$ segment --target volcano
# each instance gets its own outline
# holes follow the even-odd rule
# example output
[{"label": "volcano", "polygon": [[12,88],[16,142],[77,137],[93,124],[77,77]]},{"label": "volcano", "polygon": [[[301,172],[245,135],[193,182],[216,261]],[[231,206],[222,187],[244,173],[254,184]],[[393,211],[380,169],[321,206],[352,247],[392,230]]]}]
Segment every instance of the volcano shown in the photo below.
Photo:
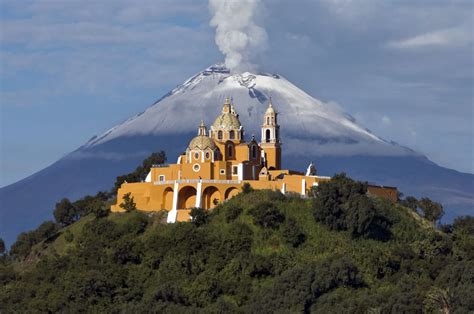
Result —
[{"label": "volcano", "polygon": [[168,93],[143,112],[132,117],[98,136],[94,136],[85,144],[48,167],[22,180],[0,189],[0,234],[10,245],[19,232],[34,228],[43,221],[51,218],[55,203],[65,196],[72,199],[112,188],[116,176],[132,171],[151,152],[165,150],[169,160],[174,161],[186,148],[189,141],[194,135],[201,119],[210,126],[226,97],[231,96],[247,138],[260,135],[261,119],[270,99],[279,113],[283,156],[283,167],[303,171],[311,161],[315,164],[319,175],[331,175],[343,171],[353,178],[385,185],[397,186],[405,195],[426,196],[445,204],[445,220],[450,221],[455,216],[471,213],[474,203],[474,175],[460,172],[439,166],[420,153],[379,137],[357,123],[354,118],[335,105],[315,99],[278,74],[246,72],[234,75],[222,65],[216,64],[195,75]]}]

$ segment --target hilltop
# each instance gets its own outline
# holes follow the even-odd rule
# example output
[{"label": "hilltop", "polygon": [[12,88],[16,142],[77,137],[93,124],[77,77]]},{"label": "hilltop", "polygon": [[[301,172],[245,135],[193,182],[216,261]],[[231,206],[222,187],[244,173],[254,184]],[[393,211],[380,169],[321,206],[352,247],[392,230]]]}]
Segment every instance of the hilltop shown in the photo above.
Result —
[{"label": "hilltop", "polygon": [[[4,256],[0,268],[0,312],[6,312],[243,312],[248,313],[293,312],[350,313],[385,312],[434,312],[446,309],[455,313],[466,313],[474,310],[474,223],[472,217],[458,218],[454,224],[439,229],[415,210],[401,205],[411,206],[410,199],[398,204],[365,195],[366,185],[340,175],[329,182],[322,184],[311,198],[265,190],[253,191],[247,187],[238,195],[209,212],[193,208],[193,223],[165,224],[163,212],[149,215],[133,209],[124,213],[111,213],[100,210],[101,206],[84,213],[81,218],[47,234],[45,239],[27,249],[12,248],[9,256]],[[101,198],[97,196],[87,202],[88,206]]]}]

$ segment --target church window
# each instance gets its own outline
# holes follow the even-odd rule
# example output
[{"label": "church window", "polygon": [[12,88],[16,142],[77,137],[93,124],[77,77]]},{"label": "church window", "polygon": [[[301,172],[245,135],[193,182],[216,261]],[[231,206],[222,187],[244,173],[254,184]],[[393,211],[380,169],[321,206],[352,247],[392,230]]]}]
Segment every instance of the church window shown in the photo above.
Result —
[{"label": "church window", "polygon": [[252,154],[252,159],[256,159],[257,157],[257,147],[254,145],[252,145],[251,152],[252,152],[251,156]]},{"label": "church window", "polygon": [[198,164],[194,164],[193,167],[193,171],[198,172],[200,169],[200,165]]},{"label": "church window", "polygon": [[159,181],[161,182],[165,181],[165,176],[164,175],[160,175],[159,177]]},{"label": "church window", "polygon": [[229,145],[228,148],[228,157],[232,157],[233,155],[233,149],[232,145]]},{"label": "church window", "polygon": [[269,129],[267,129],[265,133],[266,134],[265,136],[265,140],[267,143],[270,142],[271,133]]},{"label": "church window", "polygon": [[232,129],[229,133],[229,138],[231,139],[235,139],[235,133]]},{"label": "church window", "polygon": [[225,175],[225,169],[220,169],[220,175]]},{"label": "church window", "polygon": [[205,158],[208,159],[210,158],[210,153],[208,152],[205,153]]},{"label": "church window", "polygon": [[222,140],[223,136],[222,131],[218,131],[218,139],[221,140]]},{"label": "church window", "polygon": [[194,157],[197,161],[199,158],[199,153],[197,152],[195,152]]},{"label": "church window", "polygon": [[271,124],[270,123],[270,119],[271,118],[267,117],[267,125]]},{"label": "church window", "polygon": [[232,174],[234,175],[238,175],[238,166],[233,166],[232,169]]}]

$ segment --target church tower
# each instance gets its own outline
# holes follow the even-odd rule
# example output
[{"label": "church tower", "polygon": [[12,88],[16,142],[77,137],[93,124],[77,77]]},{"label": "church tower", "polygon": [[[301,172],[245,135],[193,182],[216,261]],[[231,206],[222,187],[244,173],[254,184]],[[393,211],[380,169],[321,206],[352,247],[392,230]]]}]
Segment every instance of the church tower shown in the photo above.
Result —
[{"label": "church tower", "polygon": [[261,128],[261,143],[260,145],[263,150],[265,154],[265,165],[268,170],[277,169],[275,170],[281,169],[281,144],[279,136],[279,126],[277,121],[277,117],[278,113],[274,109],[270,98],[270,101],[268,107],[264,115],[264,120],[263,124]]}]

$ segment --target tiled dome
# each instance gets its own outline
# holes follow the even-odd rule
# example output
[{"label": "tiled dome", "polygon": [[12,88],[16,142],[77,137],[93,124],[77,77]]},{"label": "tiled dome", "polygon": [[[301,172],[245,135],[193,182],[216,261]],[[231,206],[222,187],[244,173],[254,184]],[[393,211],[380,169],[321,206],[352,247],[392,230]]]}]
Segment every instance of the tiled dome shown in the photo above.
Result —
[{"label": "tiled dome", "polygon": [[188,149],[193,150],[204,150],[208,148],[212,149],[210,150],[214,150],[216,149],[216,145],[213,139],[210,138],[204,135],[198,135],[192,139],[188,146]]}]

